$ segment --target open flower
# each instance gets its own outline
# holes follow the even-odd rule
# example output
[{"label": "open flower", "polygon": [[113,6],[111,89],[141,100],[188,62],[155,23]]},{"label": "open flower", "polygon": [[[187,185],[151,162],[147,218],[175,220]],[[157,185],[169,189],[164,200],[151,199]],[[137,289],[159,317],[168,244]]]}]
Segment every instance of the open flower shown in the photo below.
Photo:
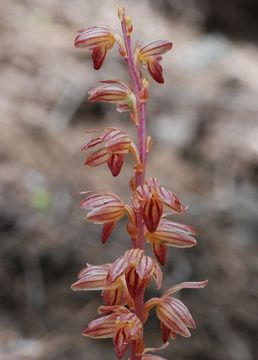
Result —
[{"label": "open flower", "polygon": [[207,280],[200,282],[184,282],[174,286],[167,290],[164,295],[160,298],[153,298],[147,301],[144,306],[145,320],[146,321],[148,317],[149,312],[152,307],[156,306],[156,313],[161,323],[162,339],[165,344],[171,335],[172,340],[176,338],[176,333],[184,337],[190,337],[191,334],[188,328],[196,329],[195,323],[189,311],[185,305],[179,300],[171,296],[174,293],[182,289],[187,288],[202,288],[209,284]]},{"label": "open flower", "polygon": [[134,306],[133,300],[131,298],[129,294],[125,280],[125,278],[119,278],[111,284],[107,285],[107,281],[110,269],[113,264],[107,264],[94,266],[94,265],[87,264],[86,268],[82,269],[78,275],[78,280],[72,284],[71,288],[75,291],[96,290],[102,290],[103,301],[105,305],[124,305],[126,304]]},{"label": "open flower", "polygon": [[143,250],[139,249],[132,249],[127,251],[123,256],[119,258],[113,263],[109,273],[109,279],[108,284],[111,284],[119,278],[124,276],[125,278],[129,293],[133,299],[142,291],[142,289],[147,287],[153,277],[157,283],[157,287],[160,288],[162,281],[162,274],[160,269],[158,265],[155,260],[150,257],[145,255]]},{"label": "open flower", "polygon": [[155,80],[159,83],[164,83],[164,79],[162,74],[163,70],[161,65],[159,64],[162,59],[161,55],[169,51],[172,47],[172,43],[167,41],[159,40],[151,42],[144,46],[137,44],[136,48],[136,52],[137,60],[141,63],[147,67],[148,71],[154,80]]},{"label": "open flower", "polygon": [[181,224],[162,218],[159,223],[158,227],[156,228],[155,232],[145,231],[145,237],[147,241],[151,243],[154,252],[156,257],[163,266],[166,260],[167,246],[182,248],[191,247],[196,244],[196,240],[191,236],[195,234],[193,227]]},{"label": "open flower", "polygon": [[136,98],[134,93],[129,85],[125,82],[118,80],[107,80],[105,81],[101,81],[102,85],[90,91],[89,90],[89,95],[88,99],[92,102],[106,102],[113,103],[117,104],[117,111],[121,112],[130,111],[134,114],[136,110]]},{"label": "open flower", "polygon": [[83,335],[93,338],[113,338],[115,348],[116,356],[120,359],[122,358],[133,340],[137,342],[139,347],[139,353],[141,353],[142,334],[143,330],[141,321],[138,317],[125,307],[113,306],[103,306],[99,308],[100,313],[109,314],[99,318],[91,321],[86,329],[84,330]]},{"label": "open flower", "polygon": [[146,226],[149,232],[155,232],[160,221],[161,217],[163,213],[163,205],[167,206],[173,210],[177,213],[182,213],[185,209],[176,195],[169,190],[161,186],[160,182],[155,178],[148,178],[143,186],[138,186],[135,191],[133,198],[133,203],[134,207],[142,212],[143,219]]},{"label": "open flower", "polygon": [[79,30],[77,35],[75,39],[75,46],[79,48],[88,47],[92,52],[92,56],[94,67],[97,71],[101,67],[105,59],[107,52],[112,49],[116,41],[116,35],[113,30],[109,27],[104,25],[97,25],[99,26],[94,26],[84,29]]},{"label": "open flower", "polygon": [[85,161],[85,165],[93,167],[106,163],[108,166],[113,176],[118,176],[124,163],[125,155],[130,152],[132,153],[134,157],[138,160],[139,155],[138,154],[137,148],[128,135],[124,132],[116,128],[105,128],[98,131],[98,135],[93,137],[89,142],[82,146],[81,150],[87,150],[97,146],[101,147],[96,151],[90,154]]},{"label": "open flower", "polygon": [[123,217],[127,214],[131,216],[132,209],[128,205],[124,204],[122,200],[118,196],[111,192],[100,192],[96,193],[90,192],[83,192],[80,194],[85,194],[87,195],[86,199],[82,200],[80,205],[82,209],[90,210],[87,216],[88,219],[98,224],[104,224],[103,228],[102,237],[102,243],[105,243],[115,227],[117,222]]}]

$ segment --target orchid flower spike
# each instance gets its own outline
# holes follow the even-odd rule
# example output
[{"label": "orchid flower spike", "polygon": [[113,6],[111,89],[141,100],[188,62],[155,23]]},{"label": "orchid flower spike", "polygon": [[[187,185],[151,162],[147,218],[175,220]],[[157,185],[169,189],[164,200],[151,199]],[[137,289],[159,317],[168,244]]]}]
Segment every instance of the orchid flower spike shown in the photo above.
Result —
[{"label": "orchid flower spike", "polygon": [[[110,27],[105,25],[92,26],[78,31],[74,44],[78,48],[86,48],[92,52],[93,65],[96,70],[100,69],[108,53],[117,43],[119,52],[128,69],[130,79],[126,82],[118,79],[101,81],[100,85],[89,91],[89,101],[115,104],[118,112],[128,112],[136,128],[137,139],[135,140],[124,131],[115,127],[108,127],[91,131],[91,137],[82,147],[82,151],[88,151],[85,163],[87,170],[105,164],[115,178],[119,175],[126,160],[128,154],[132,155],[132,173],[128,188],[131,201],[129,204],[114,192],[108,190],[86,191],[79,193],[84,196],[80,206],[86,212],[86,219],[102,226],[101,241],[104,245],[112,235],[120,221],[126,219],[126,236],[119,236],[119,246],[115,247],[119,250],[127,241],[131,241],[131,246],[116,259],[102,265],[87,265],[79,272],[78,277],[71,287],[75,291],[100,290],[103,305],[98,308],[99,317],[89,322],[82,335],[93,338],[111,338],[114,344],[115,354],[118,359],[124,358],[130,351],[130,360],[166,360],[162,357],[152,354],[167,347],[169,338],[175,339],[177,334],[187,338],[191,336],[190,330],[196,327],[195,322],[186,306],[178,299],[173,296],[175,292],[184,288],[204,288],[208,281],[196,282],[184,282],[169,288],[162,296],[146,299],[145,292],[153,280],[157,289],[161,289],[163,276],[159,263],[164,266],[169,247],[190,248],[196,244],[195,231],[193,227],[167,219],[167,215],[180,215],[187,209],[175,193],[164,187],[156,177],[146,177],[146,168],[148,156],[152,149],[153,139],[147,134],[147,105],[150,98],[150,81],[143,75],[141,67],[146,67],[151,77],[158,83],[164,83],[163,70],[161,64],[162,56],[173,47],[170,41],[159,40],[144,44],[137,42],[134,48],[132,38],[134,28],[132,18],[126,14],[125,7],[118,7],[118,16],[121,23],[122,37]],[[152,308],[156,308],[156,315],[159,320],[163,344],[160,348],[146,348],[144,342],[144,325],[148,318]],[[148,256],[145,252],[145,242],[150,243],[155,256]],[[165,207],[170,211],[165,214]]]}]

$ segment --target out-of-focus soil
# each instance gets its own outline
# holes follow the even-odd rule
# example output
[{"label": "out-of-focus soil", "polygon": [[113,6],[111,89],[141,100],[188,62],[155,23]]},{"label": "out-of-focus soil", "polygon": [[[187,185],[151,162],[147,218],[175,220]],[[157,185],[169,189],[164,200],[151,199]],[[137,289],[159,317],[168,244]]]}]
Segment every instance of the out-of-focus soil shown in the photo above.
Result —
[{"label": "out-of-focus soil", "polygon": [[[113,178],[105,167],[90,169],[83,167],[85,155],[78,150],[89,137],[84,130],[108,126],[117,126],[135,136],[132,125],[127,115],[115,113],[115,107],[100,104],[95,105],[86,101],[87,93],[99,80],[113,78],[129,79],[116,51],[110,54],[102,70],[94,73],[88,51],[73,49],[73,39],[77,29],[98,23],[104,23],[118,28],[115,2],[100,0],[96,2],[77,0],[73,1],[3,0],[0,5],[0,70],[1,76],[0,99],[0,258],[0,360],[114,359],[111,340],[96,341],[83,338],[80,334],[90,320],[96,316],[96,308],[101,302],[100,294],[90,292],[73,293],[69,287],[86,262],[96,264],[111,262],[130,246],[122,221],[105,247],[99,244],[100,227],[86,222],[84,213],[79,208],[78,190],[111,189],[129,200],[128,181],[131,175],[130,159],[118,178]],[[172,39],[174,43],[173,51],[165,55],[163,62],[166,81],[162,86],[151,82],[150,103],[148,109],[148,128],[155,141],[148,163],[148,175],[157,177],[190,206],[185,216],[176,217],[176,221],[190,224],[198,229],[198,246],[185,250],[171,248],[164,271],[164,289],[180,281],[209,279],[209,286],[203,290],[182,291],[178,296],[189,308],[198,325],[191,339],[179,338],[161,353],[168,359],[195,360],[254,360],[258,358],[257,345],[258,322],[257,311],[258,241],[258,187],[258,50],[255,44],[254,24],[252,18],[248,29],[246,2],[230,3],[240,20],[227,20],[207,2],[192,2],[190,7],[183,1],[126,1],[127,10],[133,17],[136,35],[142,34],[146,40],[160,39]],[[153,315],[146,331],[146,346],[160,346],[159,326]],[[238,36],[238,30],[234,31],[234,26],[246,28],[246,35]],[[150,287],[148,297],[157,294],[156,288]],[[208,34],[207,29],[217,31]]]}]

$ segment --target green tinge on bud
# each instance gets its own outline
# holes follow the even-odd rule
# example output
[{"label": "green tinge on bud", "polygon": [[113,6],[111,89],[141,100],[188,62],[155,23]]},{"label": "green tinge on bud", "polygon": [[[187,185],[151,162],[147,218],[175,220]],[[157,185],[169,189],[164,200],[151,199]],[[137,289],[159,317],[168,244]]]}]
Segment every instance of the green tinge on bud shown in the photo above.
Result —
[{"label": "green tinge on bud", "polygon": [[130,16],[126,16],[125,18],[125,22],[128,35],[129,34],[133,31],[132,18]]}]

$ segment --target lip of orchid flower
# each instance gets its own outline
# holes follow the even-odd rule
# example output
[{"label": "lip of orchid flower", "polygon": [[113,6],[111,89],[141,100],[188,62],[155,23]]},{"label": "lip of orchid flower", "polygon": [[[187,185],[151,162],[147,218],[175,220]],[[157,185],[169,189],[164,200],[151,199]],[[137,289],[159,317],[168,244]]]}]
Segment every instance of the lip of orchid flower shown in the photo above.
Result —
[{"label": "lip of orchid flower", "polygon": [[130,111],[135,114],[136,108],[136,97],[130,86],[126,82],[118,80],[104,80],[106,81],[101,81],[102,85],[89,91],[89,95],[88,99],[92,102],[106,102],[113,103],[117,104],[117,111],[121,112]]},{"label": "lip of orchid flower", "polygon": [[[136,146],[127,134],[119,129],[115,128],[105,128],[100,130],[98,135],[93,137],[92,139],[82,146],[81,150],[87,150],[100,145],[100,149],[92,153],[86,158],[85,165],[93,167],[106,163],[108,166],[113,176],[118,176],[122,168],[126,154],[130,152],[139,163],[139,154]],[[98,132],[96,131],[90,131],[93,132]]]},{"label": "lip of orchid flower", "polygon": [[196,245],[196,240],[191,236],[195,234],[193,227],[182,224],[177,223],[166,219],[161,218],[158,226],[153,233],[147,230],[145,232],[145,237],[147,241],[151,243],[154,252],[156,257],[163,266],[165,264],[166,260],[167,247],[190,248]]},{"label": "lip of orchid flower", "polygon": [[188,328],[196,329],[195,323],[189,311],[185,305],[179,300],[171,296],[174,293],[182,289],[187,288],[191,288],[195,289],[204,288],[208,284],[208,280],[198,282],[184,282],[174,286],[169,289],[164,293],[162,297],[158,298],[153,298],[147,301],[144,306],[144,321],[146,321],[148,317],[149,312],[152,307],[156,306],[156,310],[157,316],[161,322],[161,326],[163,342],[167,342],[170,335],[172,339],[175,339],[177,333],[178,334],[184,337],[188,337],[192,336]]},{"label": "lip of orchid flower", "polygon": [[149,232],[154,232],[157,228],[163,213],[163,205],[167,206],[173,210],[177,213],[181,213],[185,211],[186,208],[182,205],[178,197],[168,189],[164,188],[156,178],[150,178],[146,180],[144,185],[137,187],[134,193],[133,200],[133,206],[137,209],[141,210],[144,222]]},{"label": "lip of orchid flower", "polygon": [[75,39],[75,47],[80,48],[85,47],[92,51],[92,57],[95,70],[100,69],[105,59],[107,52],[112,49],[116,41],[117,35],[110,27],[103,25],[97,25],[99,26],[94,26],[84,29],[79,30]]},{"label": "lip of orchid flower", "polygon": [[154,80],[160,83],[164,83],[164,79],[162,74],[163,70],[161,65],[159,64],[162,59],[161,55],[172,49],[173,44],[171,42],[160,40],[151,42],[144,46],[142,46],[138,43],[136,46],[136,57],[138,61],[147,67],[148,71]]},{"label": "lip of orchid flower", "polygon": [[89,323],[87,328],[84,330],[83,335],[93,338],[112,338],[115,346],[116,355],[120,360],[124,355],[133,340],[134,341],[141,342],[143,329],[142,324],[140,320],[136,315],[126,308],[121,306],[101,306],[98,311],[103,314],[109,314],[97,319],[93,320]]}]

